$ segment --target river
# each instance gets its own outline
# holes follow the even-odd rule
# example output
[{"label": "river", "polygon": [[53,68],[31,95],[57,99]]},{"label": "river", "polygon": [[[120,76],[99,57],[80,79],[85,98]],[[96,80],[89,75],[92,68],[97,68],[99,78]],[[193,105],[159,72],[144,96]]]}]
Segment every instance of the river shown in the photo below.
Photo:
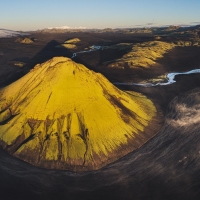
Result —
[{"label": "river", "polygon": [[180,75],[187,75],[196,73],[200,73],[200,69],[195,69],[185,72],[176,72],[168,73],[166,76],[167,82],[163,82],[163,80],[161,80],[161,82],[152,83],[152,82],[139,83],[123,82],[116,82],[112,84],[116,85],[122,85],[126,86],[135,85],[139,86],[148,87],[163,86],[172,84],[176,82],[175,80],[175,76]]},{"label": "river", "polygon": [[[181,118],[175,120],[169,117],[173,117],[175,108],[180,108],[176,105],[187,105],[187,102],[191,102],[191,96],[187,94],[183,96],[181,102],[175,102],[180,99],[176,98],[168,111],[166,122],[158,134],[140,148],[132,152],[115,162],[99,170],[90,172],[76,173],[68,171],[50,170],[41,169],[31,165],[13,157],[0,149],[0,200],[13,200],[17,199],[24,200],[42,200],[46,199],[51,200],[103,200],[161,200],[176,199],[187,200],[189,199],[196,200],[200,199],[200,138],[199,134],[200,124],[200,118],[197,114],[198,109],[193,108],[189,105],[184,107],[183,112],[187,107],[190,112],[194,112],[195,118],[198,122],[193,126],[185,124],[179,125]],[[175,76],[185,74],[200,73],[200,68],[186,72],[174,72],[167,75],[168,81],[164,83],[152,83],[148,86],[148,83],[141,85],[146,87],[161,85],[168,85],[174,83]],[[194,97],[195,105],[200,105],[200,91],[195,91]],[[136,83],[117,83],[120,84],[138,84]]]},{"label": "river", "polygon": [[87,50],[85,50],[74,53],[73,54],[71,58],[72,59],[78,55],[76,54],[88,53],[93,51],[102,50],[104,49],[104,46],[101,46],[93,45]]},{"label": "river", "polygon": [[[180,75],[187,75],[196,73],[200,73],[200,69],[194,69],[189,71],[183,72],[172,72],[167,74],[166,77],[166,79],[167,81],[160,80],[162,81],[154,83],[152,82],[139,83],[123,82],[115,82],[112,84],[117,85],[129,86],[133,85],[147,87],[163,86],[172,84],[176,82],[175,80],[175,76]],[[88,53],[94,51],[102,50],[108,47],[106,46],[101,46],[93,45],[87,50],[85,50],[74,53],[73,54],[71,58],[72,59],[78,55],[76,54]]]}]

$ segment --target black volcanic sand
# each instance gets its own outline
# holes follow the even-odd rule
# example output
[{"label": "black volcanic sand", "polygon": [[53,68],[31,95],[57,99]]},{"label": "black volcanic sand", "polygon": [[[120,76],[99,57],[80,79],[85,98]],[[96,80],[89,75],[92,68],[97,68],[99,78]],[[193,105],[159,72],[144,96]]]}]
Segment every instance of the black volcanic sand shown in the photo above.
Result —
[{"label": "black volcanic sand", "polygon": [[200,196],[200,145],[199,128],[200,120],[199,116],[200,100],[200,89],[197,89],[181,95],[173,100],[170,105],[166,117],[166,121],[160,133],[158,134],[139,149],[131,153],[117,161],[97,171],[92,172],[76,173],[65,171],[58,171],[39,169],[14,158],[0,150],[0,191],[0,199],[35,199],[39,200],[48,199],[83,199],[87,200],[100,199],[112,199],[161,200],[176,199],[188,200],[186,199],[198,200]]},{"label": "black volcanic sand", "polygon": [[[55,56],[61,56],[72,57],[73,53],[79,51],[83,50],[83,49],[93,45],[110,45],[115,44],[121,42],[139,42],[152,40],[153,36],[149,34],[137,34],[134,36],[129,34],[109,33],[61,33],[39,33],[35,32],[30,34],[29,38],[35,39],[34,43],[28,44],[23,44],[16,42],[17,37],[11,38],[0,38],[0,86],[8,84],[15,80],[32,68],[38,63],[44,62],[50,59]],[[96,68],[96,63],[99,63],[99,56],[102,52],[96,54],[96,52],[91,52],[89,58],[83,59],[78,56],[74,60],[85,65],[89,68],[94,69]],[[54,47],[62,43],[66,40],[71,38],[75,38],[77,37],[82,41],[77,44],[77,49],[73,50],[69,50],[64,48],[56,48]],[[108,56],[113,59],[123,56],[124,52],[112,51]],[[14,61],[26,62],[26,66],[22,68],[12,65]],[[86,54],[83,55],[87,56]]]},{"label": "black volcanic sand", "polygon": [[[200,199],[200,154],[199,117],[198,113],[200,102],[200,74],[193,74],[189,75],[180,75],[175,78],[177,82],[171,85],[151,87],[148,88],[139,86],[120,86],[119,89],[131,90],[140,92],[146,95],[151,99],[163,113],[165,117],[165,122],[162,128],[158,134],[139,149],[102,169],[94,172],[74,173],[66,171],[57,171],[41,169],[37,168],[15,158],[0,150],[0,199],[40,199],[108,199],[161,200],[170,199]],[[150,34],[89,33],[38,33],[34,32],[29,36],[38,39],[32,44],[22,44],[14,42],[17,38],[0,38],[0,87],[6,86],[19,78],[28,72],[35,64],[46,61],[54,56],[64,56],[71,57],[74,52],[80,51],[89,46],[94,45],[110,45],[122,42],[133,42],[152,41],[155,37]],[[200,67],[200,48],[196,47],[176,47],[159,60],[157,65],[153,66],[149,69],[126,69],[125,71],[117,70],[108,70],[102,63],[108,60],[119,58],[127,52],[114,50],[98,51],[83,54],[79,54],[74,59],[75,61],[83,64],[89,68],[102,73],[112,82],[121,81],[137,81],[155,77],[170,72],[179,72],[192,70]],[[77,44],[77,50],[58,49],[54,47],[69,38],[79,37],[82,41]],[[19,67],[12,64],[16,61],[27,63],[24,67]]]}]

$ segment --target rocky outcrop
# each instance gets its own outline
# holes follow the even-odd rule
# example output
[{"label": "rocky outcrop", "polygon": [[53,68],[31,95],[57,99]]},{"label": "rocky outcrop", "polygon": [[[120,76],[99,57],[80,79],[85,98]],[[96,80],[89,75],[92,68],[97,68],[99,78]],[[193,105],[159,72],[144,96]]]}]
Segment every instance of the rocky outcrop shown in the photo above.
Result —
[{"label": "rocky outcrop", "polygon": [[24,38],[24,39],[20,41],[20,43],[25,44],[29,44],[34,43],[32,42],[34,41],[29,38]]},{"label": "rocky outcrop", "polygon": [[149,68],[156,65],[158,63],[157,59],[164,57],[164,55],[174,48],[177,47],[193,47],[191,46],[199,47],[200,45],[200,41],[198,38],[184,41],[183,40],[179,40],[172,42],[166,42],[158,41],[162,38],[158,36],[154,37],[157,41],[153,41],[134,44],[132,43],[121,43],[109,46],[104,47],[104,49],[110,49],[122,51],[126,51],[124,55],[120,58],[113,60],[109,60],[103,63],[105,69],[118,69],[123,70],[139,68]]},{"label": "rocky outcrop", "polygon": [[7,63],[20,68],[25,66],[27,64],[25,62],[17,61],[13,61],[15,60],[11,61],[7,62]]},{"label": "rocky outcrop", "polygon": [[17,81],[6,87],[0,90],[0,143],[1,147],[16,157],[37,166],[52,169],[67,169],[75,171],[80,171],[97,169],[117,159],[138,148],[156,133],[158,126],[154,123],[157,112],[153,103],[143,95],[135,92],[123,92],[114,86],[102,75],[89,70],[82,65],[74,62],[71,59],[63,57],[56,57],[44,63],[36,65],[29,73]]},{"label": "rocky outcrop", "polygon": [[13,42],[19,43],[24,39],[22,38],[18,38]]},{"label": "rocky outcrop", "polygon": [[178,26],[170,25],[172,26],[169,26],[162,31],[176,31],[182,27]]},{"label": "rocky outcrop", "polygon": [[58,45],[57,44],[56,48],[63,48],[72,49],[76,49],[76,45],[74,44],[64,44],[66,43]]},{"label": "rocky outcrop", "polygon": [[79,38],[72,38],[67,40],[63,43],[68,44],[75,44],[81,41]]},{"label": "rocky outcrop", "polygon": [[[159,41],[156,41],[152,42],[147,42],[135,44],[128,43],[127,45],[123,44],[114,45],[114,49],[118,46],[119,49],[121,47],[125,48],[126,47],[128,51],[122,58],[114,60],[109,61],[105,63],[104,64],[109,68],[116,68],[120,69],[141,67],[146,68],[147,68],[155,64],[157,59],[163,57],[163,54],[167,53],[169,50],[173,49],[176,45],[172,43],[163,42]],[[112,46],[108,48],[113,48]]]},{"label": "rocky outcrop", "polygon": [[191,41],[182,41],[180,40],[175,42],[176,45],[182,47],[195,46],[200,47],[200,40],[198,39]]},{"label": "rocky outcrop", "polygon": [[66,40],[63,44],[57,45],[56,48],[63,48],[72,49],[76,49],[77,47],[76,43],[80,42],[81,40],[78,38],[74,38]]}]

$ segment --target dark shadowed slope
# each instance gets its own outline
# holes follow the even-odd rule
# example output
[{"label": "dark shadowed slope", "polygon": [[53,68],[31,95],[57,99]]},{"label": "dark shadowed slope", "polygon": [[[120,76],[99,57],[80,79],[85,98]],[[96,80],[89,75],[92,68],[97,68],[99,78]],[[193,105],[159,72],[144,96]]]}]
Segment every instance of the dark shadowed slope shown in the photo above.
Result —
[{"label": "dark shadowed slope", "polygon": [[1,177],[0,181],[1,199],[14,199],[17,197],[24,199],[65,199],[109,199],[160,200],[170,199],[183,200],[191,199],[196,200],[200,198],[200,137],[199,133],[200,128],[199,124],[200,116],[199,110],[200,102],[200,88],[189,92],[174,99],[169,108],[165,124],[159,134],[153,138],[141,148],[134,152],[124,157],[118,161],[98,171],[83,173],[73,173],[65,171],[51,171],[39,169],[22,162],[0,151],[0,171]]},{"label": "dark shadowed slope", "polygon": [[0,146],[11,154],[36,166],[52,169],[62,169],[76,171],[85,171],[98,169],[114,161],[132,151],[138,148],[145,143],[156,134],[160,127],[161,116],[152,102],[140,93],[130,92],[124,92],[120,90],[113,85],[102,75],[89,70],[83,65],[75,63],[71,59],[64,57],[55,57],[44,63],[36,65],[30,72],[20,79],[12,84],[0,90]]}]

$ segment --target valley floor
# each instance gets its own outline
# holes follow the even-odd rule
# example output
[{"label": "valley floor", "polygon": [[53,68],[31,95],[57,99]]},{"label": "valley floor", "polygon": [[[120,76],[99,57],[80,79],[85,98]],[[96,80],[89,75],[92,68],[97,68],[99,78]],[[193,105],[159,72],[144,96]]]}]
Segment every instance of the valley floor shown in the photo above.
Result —
[{"label": "valley floor", "polygon": [[[139,92],[145,95],[152,100],[163,114],[163,124],[161,129],[158,134],[139,149],[131,153],[117,161],[97,171],[80,173],[74,173],[66,171],[59,171],[39,169],[15,158],[0,150],[0,199],[4,200],[11,199],[91,199],[129,199],[140,200],[191,199],[195,200],[200,198],[200,129],[199,125],[200,115],[199,111],[200,101],[200,74],[191,74],[189,75],[180,75],[175,78],[177,82],[170,85],[150,87],[132,86],[117,86],[123,90],[127,90]],[[151,41],[155,41],[155,36],[151,34],[131,34],[109,33],[47,33],[33,32],[29,37],[33,39],[35,43],[29,44],[23,44],[15,42],[16,38],[0,38],[0,87],[6,86],[24,75],[38,63],[41,63],[55,56],[61,56],[72,57],[73,53],[83,50],[93,45],[113,45],[119,43],[134,43]],[[90,69],[103,74],[112,82],[138,82],[157,77],[170,72],[182,72],[200,68],[200,47],[192,46],[186,47],[176,47],[157,60],[157,63],[149,68],[122,69],[108,69],[103,63],[109,60],[121,58],[128,50],[99,50],[88,53],[78,54],[74,59],[75,61],[83,64]],[[56,46],[71,38],[78,38],[82,41],[77,45],[77,49],[54,48]],[[174,38],[168,38],[163,41],[174,42]],[[19,65],[24,62],[24,66]]]}]

